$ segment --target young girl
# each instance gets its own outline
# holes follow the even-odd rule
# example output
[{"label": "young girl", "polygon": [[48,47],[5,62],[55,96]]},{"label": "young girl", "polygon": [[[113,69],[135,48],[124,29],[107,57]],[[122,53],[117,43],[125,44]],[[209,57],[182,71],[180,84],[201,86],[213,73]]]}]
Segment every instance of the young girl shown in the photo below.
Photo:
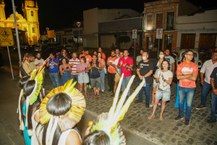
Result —
[{"label": "young girl", "polygon": [[87,73],[88,71],[88,63],[87,65],[85,57],[82,56],[80,59],[80,63],[81,64],[77,65],[78,81],[79,85],[79,89],[82,93],[83,88],[84,90],[84,94],[86,98],[87,96],[87,88],[86,84],[89,83],[89,78]]},{"label": "young girl", "polygon": [[158,104],[160,99],[162,100],[162,104],[160,116],[160,120],[163,120],[163,113],[165,109],[166,105],[166,102],[170,100],[170,96],[171,92],[170,85],[172,82],[173,74],[169,69],[169,62],[165,60],[164,59],[161,65],[161,69],[156,73],[154,77],[156,78],[156,82],[159,83],[156,92],[155,103],[153,109],[152,115],[147,118],[150,119],[154,118],[154,115]]}]

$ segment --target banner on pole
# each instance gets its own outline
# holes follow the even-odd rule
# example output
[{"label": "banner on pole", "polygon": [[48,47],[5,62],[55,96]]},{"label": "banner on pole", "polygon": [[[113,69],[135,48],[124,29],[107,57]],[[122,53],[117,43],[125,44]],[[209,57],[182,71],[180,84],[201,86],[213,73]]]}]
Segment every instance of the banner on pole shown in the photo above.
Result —
[{"label": "banner on pole", "polygon": [[4,47],[9,46],[13,46],[14,45],[14,41],[12,31],[10,28],[1,28],[0,26],[0,46]]},{"label": "banner on pole", "polygon": [[163,29],[162,28],[158,28],[157,30],[156,28],[156,39],[162,39],[163,33]]}]

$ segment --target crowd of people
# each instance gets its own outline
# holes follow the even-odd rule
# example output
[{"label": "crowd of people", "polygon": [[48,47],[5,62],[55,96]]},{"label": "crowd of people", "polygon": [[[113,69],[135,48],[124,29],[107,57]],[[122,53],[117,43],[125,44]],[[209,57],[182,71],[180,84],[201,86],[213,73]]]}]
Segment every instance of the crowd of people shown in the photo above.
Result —
[{"label": "crowd of people", "polygon": [[[110,91],[112,96],[119,91],[123,94],[133,76],[136,75],[142,84],[142,86],[138,93],[138,97],[135,101],[135,103],[142,103],[144,99],[147,108],[153,107],[152,113],[148,117],[149,120],[154,119],[157,106],[161,106],[161,110],[159,119],[163,121],[163,115],[167,102],[169,102],[171,97],[171,84],[176,80],[177,89],[176,90],[176,106],[179,110],[178,116],[174,117],[176,121],[183,120],[185,125],[190,125],[192,105],[195,94],[195,90],[197,86],[198,74],[200,72],[200,82],[202,86],[201,99],[201,104],[195,109],[201,109],[205,108],[207,104],[206,102],[208,94],[211,90],[211,114],[207,122],[212,123],[216,122],[217,100],[217,51],[214,51],[211,58],[205,62],[199,71],[198,66],[194,61],[194,55],[191,50],[187,50],[183,55],[182,62],[176,67],[175,60],[170,54],[170,50],[168,49],[159,52],[159,57],[156,64],[149,59],[149,52],[145,50],[140,50],[140,55],[135,58],[136,62],[134,63],[133,58],[129,56],[128,49],[121,51],[119,49],[111,50],[110,55],[106,56],[101,47],[91,55],[90,55],[88,50],[83,50],[80,54],[74,51],[70,56],[64,48],[58,53],[51,52],[45,60],[41,58],[40,52],[36,54],[35,58],[29,54],[24,54],[20,75],[23,80],[21,87],[23,91],[24,100],[28,100],[28,96],[32,93],[28,89],[35,90],[33,81],[31,88],[29,82],[38,78],[34,79],[30,76],[34,70],[40,70],[41,67],[47,67],[50,79],[56,91],[47,96],[46,102],[43,106],[48,110],[44,114],[49,114],[52,116],[63,116],[69,112],[71,106],[66,103],[72,103],[73,94],[68,93],[62,94],[57,91],[64,90],[69,90],[66,87],[71,85],[63,85],[72,80],[78,83],[78,86],[74,86],[84,95],[81,100],[86,98],[91,97],[87,90],[89,88],[93,90],[93,96],[98,97],[106,91]],[[63,128],[53,128],[59,120],[54,117],[46,117],[36,122],[41,122],[41,128],[44,124],[48,124],[43,131],[43,136],[41,136],[44,145],[48,145],[52,141],[57,143],[61,140],[69,141],[67,136],[71,136],[70,138],[77,139],[77,142],[81,142],[81,138],[76,130],[72,130],[73,133],[68,132],[64,135],[65,137],[56,134],[49,135],[48,131],[53,133],[57,129],[65,133]],[[64,121],[69,121],[67,125],[71,127],[79,122],[80,118],[75,118],[78,120],[71,123],[69,118]],[[126,98],[130,97],[130,88],[126,93]],[[108,81],[108,87],[106,87],[105,81],[106,77]],[[23,110],[30,109],[27,107],[23,108],[19,107]],[[26,106],[20,98],[22,106]],[[59,110],[54,110],[57,108],[62,108]],[[24,121],[25,123],[28,119],[27,117]],[[43,119],[47,120],[42,124],[43,120]],[[25,136],[25,126],[24,128],[24,138]],[[39,95],[43,95],[43,92],[38,94]],[[121,86],[118,84],[121,80]],[[49,97],[53,100],[50,102]],[[84,102],[82,106],[85,108]],[[30,94],[24,94],[29,92]],[[37,114],[35,120],[37,120]],[[40,131],[40,129],[34,132]]]},{"label": "crowd of people", "polygon": [[[57,66],[57,61],[53,60],[51,55],[46,60],[42,61],[37,60],[40,64],[28,74],[22,76],[19,82],[20,89],[21,89],[18,101],[18,109],[19,128],[23,133],[24,140],[26,145],[92,145],[125,145],[126,141],[121,128],[118,122],[123,119],[130,105],[144,84],[143,80],[133,94],[127,97],[126,97],[135,77],[136,76],[131,76],[130,83],[126,87],[120,98],[120,90],[124,74],[120,78],[120,82],[117,87],[114,101],[110,109],[107,113],[102,113],[96,120],[89,122],[85,133],[82,138],[81,131],[76,127],[83,115],[86,107],[86,101],[84,95],[79,90],[75,88],[76,82],[69,78],[64,84],[55,87],[47,94],[45,93],[43,85],[44,79],[45,67],[50,65],[48,64],[50,60],[53,61],[53,65]],[[61,59],[62,63],[59,67],[61,71],[66,70],[68,66],[66,65],[67,59],[64,57]],[[90,70],[99,66],[97,64],[97,57],[95,54],[92,58],[91,66]],[[80,63],[86,64],[85,58],[82,55]],[[90,86],[94,86],[96,82],[101,80],[94,80]],[[94,93],[99,93],[99,90],[94,90]],[[29,56],[26,53],[26,61]],[[82,66],[80,70],[85,70]],[[30,64],[34,62],[29,62],[26,64]],[[91,77],[91,79],[96,79],[95,77]],[[64,74],[64,71],[59,73]],[[23,67],[23,68],[25,72],[25,67]]]}]

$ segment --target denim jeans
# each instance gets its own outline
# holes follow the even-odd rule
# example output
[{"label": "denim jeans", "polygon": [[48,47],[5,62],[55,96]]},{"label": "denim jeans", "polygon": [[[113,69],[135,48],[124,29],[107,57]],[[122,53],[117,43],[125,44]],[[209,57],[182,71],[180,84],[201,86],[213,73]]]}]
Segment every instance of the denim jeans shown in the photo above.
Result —
[{"label": "denim jeans", "polygon": [[53,87],[56,87],[60,86],[59,79],[59,74],[57,73],[49,73],[49,76],[51,80],[53,85],[55,86]]},{"label": "denim jeans", "polygon": [[201,105],[207,106],[206,105],[207,96],[209,92],[211,89],[211,85],[206,82],[205,81],[202,87],[201,98]]},{"label": "denim jeans", "polygon": [[101,81],[100,79],[101,83],[101,90],[104,91],[105,91],[105,72],[103,68],[100,72],[100,77]]},{"label": "denim jeans", "polygon": [[[121,89],[123,93],[126,88],[131,77],[131,76],[127,77],[124,77],[122,82]],[[129,90],[127,95],[129,96],[130,94],[130,90]]]},{"label": "denim jeans", "polygon": [[70,75],[69,71],[66,71],[62,74],[61,79],[61,85],[64,85],[69,79],[70,81]]},{"label": "denim jeans", "polygon": [[216,115],[215,117],[216,114],[216,110],[217,106],[216,108],[217,104],[217,94],[216,96],[213,92],[211,95],[212,96],[211,105],[211,118],[212,120],[216,120]]},{"label": "denim jeans", "polygon": [[186,98],[187,105],[185,113],[185,118],[186,120],[190,120],[192,105],[194,95],[195,89],[196,88],[187,88],[179,87],[179,115],[180,117],[184,117],[184,101]]},{"label": "denim jeans", "polygon": [[141,89],[138,95],[138,99],[139,101],[143,101],[143,92],[145,92],[146,99],[145,102],[146,100],[146,105],[149,105],[150,101],[151,91],[151,84],[146,84],[146,86],[141,88]]}]

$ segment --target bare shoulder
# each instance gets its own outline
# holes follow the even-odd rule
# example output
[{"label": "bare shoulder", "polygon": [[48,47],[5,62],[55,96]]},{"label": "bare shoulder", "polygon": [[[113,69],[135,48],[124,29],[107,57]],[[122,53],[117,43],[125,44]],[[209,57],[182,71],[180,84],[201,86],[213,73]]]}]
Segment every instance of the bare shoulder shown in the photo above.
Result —
[{"label": "bare shoulder", "polygon": [[81,145],[81,141],[80,136],[76,131],[70,131],[70,132],[67,137],[66,141],[66,145]]}]

